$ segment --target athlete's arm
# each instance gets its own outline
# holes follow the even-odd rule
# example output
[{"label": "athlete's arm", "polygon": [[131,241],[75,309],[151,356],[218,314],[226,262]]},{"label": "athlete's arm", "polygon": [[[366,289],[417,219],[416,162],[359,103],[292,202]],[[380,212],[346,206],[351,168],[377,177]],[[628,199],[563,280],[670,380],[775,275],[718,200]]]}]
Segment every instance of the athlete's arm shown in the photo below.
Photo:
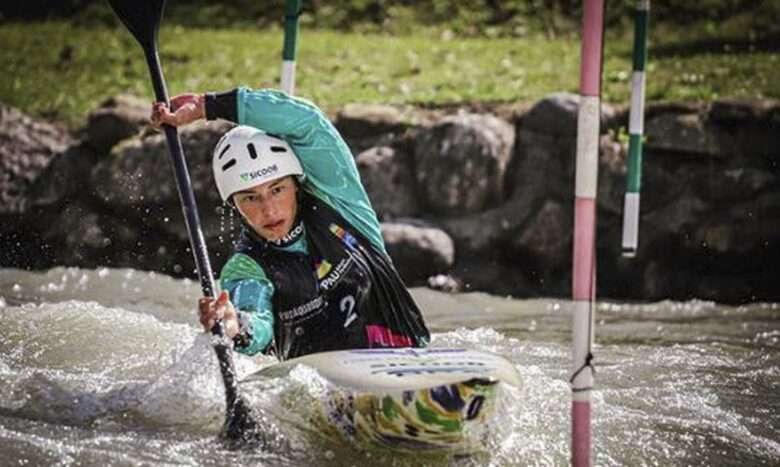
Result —
[{"label": "athlete's arm", "polygon": [[374,244],[380,250],[385,251],[378,220],[362,184],[352,154],[344,140],[322,111],[312,103],[275,90],[252,90],[242,87],[229,92],[218,94],[206,94],[204,108],[208,119],[221,118],[234,121],[240,124],[252,126],[285,139],[291,146],[299,158],[306,176],[304,188],[333,207]]},{"label": "athlete's arm", "polygon": [[274,290],[272,283],[268,279],[260,266],[253,259],[239,252],[231,257],[221,271],[220,280],[220,285],[223,290],[227,291],[234,306],[238,311],[239,333],[234,339],[236,351],[249,355],[253,355],[266,349],[270,344],[273,337],[273,319],[271,300]]}]

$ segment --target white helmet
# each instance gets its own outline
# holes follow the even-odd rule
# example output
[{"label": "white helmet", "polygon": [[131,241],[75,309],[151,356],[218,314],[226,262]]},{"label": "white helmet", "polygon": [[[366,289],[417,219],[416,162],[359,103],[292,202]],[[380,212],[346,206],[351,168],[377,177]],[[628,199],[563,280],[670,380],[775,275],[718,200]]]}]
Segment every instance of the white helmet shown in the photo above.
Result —
[{"label": "white helmet", "polygon": [[225,134],[217,144],[214,150],[212,162],[215,181],[221,197],[225,202],[235,193],[277,179],[290,175],[303,176],[303,170],[297,157],[288,143],[281,139],[269,135],[258,129],[247,126],[237,126]]}]

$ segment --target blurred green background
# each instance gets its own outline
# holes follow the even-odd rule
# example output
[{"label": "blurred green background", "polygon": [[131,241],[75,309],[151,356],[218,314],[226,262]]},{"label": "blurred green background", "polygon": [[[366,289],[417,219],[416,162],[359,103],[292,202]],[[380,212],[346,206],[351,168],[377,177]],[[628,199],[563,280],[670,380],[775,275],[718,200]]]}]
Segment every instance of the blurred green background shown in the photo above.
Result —
[{"label": "blurred green background", "polygon": [[[354,102],[431,105],[482,102],[533,101],[556,91],[578,92],[581,2],[560,0],[468,1],[447,0],[397,1],[343,0],[303,1],[299,41],[297,93],[327,108]],[[83,123],[86,113],[107,97],[125,91],[152,99],[145,64],[137,44],[119,24],[104,1],[71,0],[55,1],[30,0],[0,7],[0,65],[4,71],[0,84],[0,101],[34,115],[59,120],[75,127]],[[647,101],[710,100],[725,97],[751,99],[780,98],[780,1],[709,0],[693,2],[651,1]],[[188,1],[169,0],[160,36],[161,57],[171,93],[227,89],[239,84],[274,87],[279,80],[284,0]],[[630,93],[634,1],[610,1],[606,13],[603,98],[612,103],[627,103]]]}]

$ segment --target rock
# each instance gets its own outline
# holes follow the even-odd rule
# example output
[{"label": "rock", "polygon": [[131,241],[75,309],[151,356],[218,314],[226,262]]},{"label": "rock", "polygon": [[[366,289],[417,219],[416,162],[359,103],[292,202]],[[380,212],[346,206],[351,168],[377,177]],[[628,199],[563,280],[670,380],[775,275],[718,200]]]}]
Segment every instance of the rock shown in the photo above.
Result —
[{"label": "rock", "polygon": [[361,178],[375,210],[381,220],[389,220],[404,217],[414,217],[418,212],[418,205],[415,193],[415,181],[412,171],[410,157],[392,147],[386,146],[381,146],[368,149],[357,156],[356,161]]},{"label": "rock", "polygon": [[547,134],[530,131],[523,126],[519,130],[514,156],[507,170],[506,181],[506,193],[511,200],[519,202],[517,213],[522,216],[532,212],[547,199],[558,198],[563,194],[571,191],[574,181],[574,167],[576,148],[576,140],[572,138],[556,138]]},{"label": "rock", "polygon": [[408,119],[399,108],[393,106],[376,104],[347,104],[337,113],[334,124],[341,134],[351,147],[353,151],[359,152],[372,146],[388,144],[395,138],[404,133],[410,126]]},{"label": "rock", "polygon": [[544,270],[557,271],[568,266],[571,261],[571,251],[573,224],[573,210],[571,206],[565,206],[553,201],[547,201],[524,228],[516,232],[510,244],[513,251],[525,258],[530,258],[535,265],[542,265]]},{"label": "rock", "polygon": [[754,197],[757,193],[780,188],[780,177],[774,175],[767,171],[748,167],[746,168],[722,169],[707,170],[706,176],[696,177],[692,182],[696,194],[706,201],[718,203],[742,201]]},{"label": "rock", "polygon": [[680,272],[672,270],[670,275],[669,264],[662,264],[657,261],[649,261],[641,276],[642,280],[637,281],[637,285],[643,295],[647,297],[651,300],[661,300],[669,296],[671,291],[678,292],[676,284],[678,284],[681,278]]},{"label": "rock", "polygon": [[343,136],[375,136],[389,132],[405,129],[406,126],[403,120],[401,111],[397,108],[389,105],[371,104],[346,104],[338,113],[336,119],[336,125]]},{"label": "rock", "polygon": [[568,93],[555,93],[544,98],[537,102],[529,111],[523,120],[523,125],[525,129],[532,132],[541,133],[553,136],[569,138],[576,137],[579,102],[579,95]]},{"label": "rock", "polygon": [[[568,94],[551,95],[526,110],[514,110],[497,120],[490,104],[409,110],[401,107],[352,107],[341,112],[352,147],[368,145],[355,161],[381,219],[388,248],[402,275],[413,285],[515,296],[571,296],[570,268],[578,96]],[[597,239],[600,295],[616,299],[649,300],[701,298],[726,302],[780,300],[776,279],[780,257],[780,108],[776,101],[719,100],[710,104],[671,103],[651,104],[646,114],[649,133],[644,155],[640,221],[639,249],[634,259],[620,258],[621,221],[627,144],[616,139],[614,128],[627,125],[625,108],[613,113],[605,104],[600,139]],[[25,116],[0,105],[0,263],[5,267],[48,268],[56,265],[130,267],[194,277],[194,266],[163,135],[138,135],[133,123],[96,146],[113,146],[110,152],[96,150],[91,139],[77,142],[57,127]],[[181,134],[214,271],[219,271],[240,231],[240,219],[218,199],[210,166],[212,147],[230,124],[212,123],[186,127]]]},{"label": "rock", "polygon": [[600,138],[597,200],[599,209],[612,214],[622,215],[625,194],[627,183],[626,179],[627,167],[626,161],[628,150],[627,146],[614,140],[611,135],[604,134]]},{"label": "rock", "polygon": [[[142,139],[129,139],[114,147],[109,156],[98,163],[91,173],[91,181],[99,201],[118,210],[129,210],[137,215],[147,217],[147,221],[166,232],[173,234],[184,240],[188,238],[181,211],[179,197],[165,139],[161,133]],[[219,235],[221,221],[217,209],[223,205],[214,184],[211,163],[213,149],[219,139],[232,125],[225,122],[201,122],[184,128],[179,132],[202,222],[207,238]]]},{"label": "rock", "polygon": [[689,247],[693,246],[690,234],[699,220],[706,216],[708,205],[688,190],[685,190],[679,193],[678,198],[665,206],[643,216],[640,221],[640,249],[647,246],[652,252],[654,243],[653,239],[671,237],[674,241],[687,243]]},{"label": "rock", "polygon": [[88,267],[93,267],[100,263],[96,254],[96,250],[107,250],[112,247],[112,241],[105,233],[100,222],[100,215],[90,207],[80,202],[75,202],[65,206],[51,221],[49,229],[45,231],[44,238],[49,242],[57,246],[58,251],[58,262],[65,265],[78,265]]},{"label": "rock", "polygon": [[505,171],[514,141],[514,129],[510,124],[491,115],[461,114],[444,118],[427,131],[421,132],[414,148],[416,177],[419,192],[424,198],[426,206],[434,213],[445,215],[459,215],[476,212],[501,201],[503,196]]},{"label": "rock", "polygon": [[496,254],[473,255],[459,256],[455,265],[449,274],[463,292],[488,291],[492,294],[517,297],[525,297],[541,295],[552,295],[552,288],[545,284],[537,278],[533,277],[533,273],[528,271],[526,265],[522,264],[517,258],[508,259]]},{"label": "rock", "polygon": [[[763,261],[767,260],[769,251],[780,253],[780,190],[769,190],[738,203],[731,203],[725,212],[710,216],[700,224],[704,230],[699,235],[710,242],[717,245],[717,250],[725,254],[731,255],[744,264],[741,269],[754,266],[761,261],[744,261],[744,257],[755,257]],[[711,238],[711,231],[720,231],[719,239],[727,237],[728,242],[713,242]]]},{"label": "rock", "polygon": [[[561,195],[570,192],[574,183],[576,156],[576,136],[579,102],[579,96],[568,93],[558,93],[546,97],[533,106],[519,124],[513,157],[507,169],[506,181],[506,194],[513,199],[524,200],[526,205],[520,212],[529,212],[537,208],[545,200],[551,198],[562,200]],[[600,171],[608,168],[611,173],[624,173],[625,149],[605,133],[600,139]],[[614,210],[623,205],[621,200],[615,199],[616,189],[611,183],[611,178],[600,176],[600,194],[610,194],[610,199],[604,198],[601,202],[603,206]],[[602,104],[602,129],[606,128],[606,122],[615,119],[616,110],[607,104]]]},{"label": "rock", "polygon": [[72,142],[72,138],[63,129],[43,121],[34,120],[16,109],[0,104],[0,216],[23,213],[27,207],[26,191],[49,164],[56,154],[63,151]]},{"label": "rock", "polygon": [[[571,138],[576,137],[578,120],[579,95],[570,93],[554,93],[542,99],[533,106],[523,119],[523,125],[528,131],[545,134],[556,137]],[[607,123],[615,118],[616,110],[608,104],[601,103],[601,125],[602,129],[608,126]]]},{"label": "rock", "polygon": [[718,158],[725,158],[728,154],[723,149],[718,139],[717,130],[707,123],[700,114],[678,114],[670,113],[656,116],[648,121],[645,128],[646,146],[648,150],[662,151],[681,154],[711,156]]},{"label": "rock", "polygon": [[70,201],[76,198],[86,198],[92,195],[84,188],[89,186],[89,176],[90,172],[98,160],[97,154],[92,147],[84,143],[79,143],[69,147],[64,151],[55,155],[45,170],[35,181],[29,189],[28,197],[30,205],[34,207],[41,207],[56,206]]},{"label": "rock", "polygon": [[513,199],[496,208],[478,213],[442,220],[445,228],[453,238],[459,251],[464,254],[482,255],[492,250],[501,250],[513,233],[517,233],[524,224],[532,217],[533,211],[526,211],[527,205],[523,200]]},{"label": "rock", "polygon": [[657,209],[661,209],[681,198],[683,193],[689,189],[697,175],[686,167],[679,164],[676,157],[657,152],[647,151],[642,169],[641,196],[640,210],[644,215]]},{"label": "rock", "polygon": [[382,234],[385,240],[387,249],[396,267],[408,286],[424,285],[429,277],[446,272],[453,265],[455,252],[452,240],[445,232],[437,228],[417,222],[407,223],[394,222],[381,224]]},{"label": "rock", "polygon": [[96,109],[89,114],[86,127],[87,141],[99,153],[107,152],[117,143],[139,132],[139,130],[148,124],[151,111],[151,103],[132,95],[120,94],[106,100]]},{"label": "rock", "polygon": [[439,275],[432,276],[428,278],[427,285],[431,289],[449,293],[457,293],[462,291],[463,286],[457,279],[449,275],[443,274],[437,274]]},{"label": "rock", "polygon": [[739,277],[735,277],[731,274],[704,274],[699,276],[696,280],[686,284],[686,291],[691,298],[696,297],[707,297],[718,296],[723,302],[733,303],[743,301],[745,297],[750,297],[753,291],[753,287],[748,278]]},{"label": "rock", "polygon": [[706,111],[706,105],[698,102],[676,102],[663,101],[659,102],[648,102],[645,111],[645,120],[646,122],[659,115],[668,114],[700,114]]},{"label": "rock", "polygon": [[724,151],[730,155],[727,161],[729,169],[738,169],[750,167],[777,172],[778,164],[780,164],[780,153],[776,150],[780,145],[780,101],[774,100],[745,100],[723,99],[712,103],[707,116],[715,124],[719,143]]},{"label": "rock", "polygon": [[773,113],[780,111],[780,101],[772,100],[751,100],[729,99],[719,99],[710,104],[709,117],[713,122],[731,124],[735,123],[738,124],[747,121],[764,121],[771,118]]}]

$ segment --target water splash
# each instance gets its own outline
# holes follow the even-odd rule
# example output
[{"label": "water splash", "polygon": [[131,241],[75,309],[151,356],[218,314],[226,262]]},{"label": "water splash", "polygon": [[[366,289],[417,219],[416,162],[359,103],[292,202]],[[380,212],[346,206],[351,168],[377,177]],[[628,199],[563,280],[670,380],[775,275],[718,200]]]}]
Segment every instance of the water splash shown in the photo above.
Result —
[{"label": "water splash", "polygon": [[[242,385],[242,390],[278,440],[279,450],[227,450],[214,443],[225,405],[214,355],[194,316],[194,304],[199,293],[198,283],[130,270],[57,268],[41,273],[0,269],[0,445],[4,459],[34,465],[76,464],[91,465],[141,464],[150,465],[369,465],[564,465],[568,463],[570,391],[568,384],[571,303],[564,300],[512,300],[480,294],[442,294],[422,289],[413,290],[434,333],[434,347],[465,346],[501,354],[513,361],[525,384],[506,394],[510,402],[501,425],[507,437],[497,436],[488,456],[469,458],[432,458],[401,456],[380,451],[358,451],[348,445],[335,444],[312,430],[307,413],[309,402],[322,391],[322,380],[304,371],[256,385]],[[596,387],[594,394],[594,452],[597,465],[699,465],[775,465],[780,459],[780,348],[780,306],[771,303],[728,308],[707,302],[644,304],[599,304],[595,351]],[[268,357],[238,357],[235,362],[242,377],[272,362]]]}]

